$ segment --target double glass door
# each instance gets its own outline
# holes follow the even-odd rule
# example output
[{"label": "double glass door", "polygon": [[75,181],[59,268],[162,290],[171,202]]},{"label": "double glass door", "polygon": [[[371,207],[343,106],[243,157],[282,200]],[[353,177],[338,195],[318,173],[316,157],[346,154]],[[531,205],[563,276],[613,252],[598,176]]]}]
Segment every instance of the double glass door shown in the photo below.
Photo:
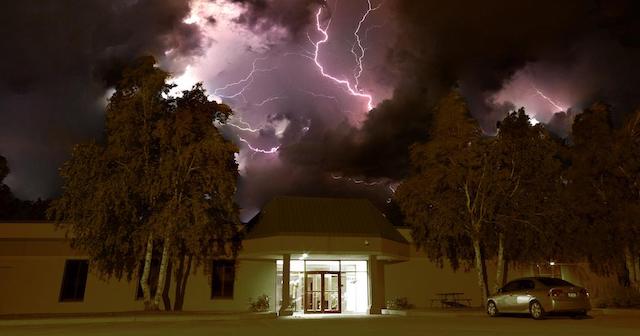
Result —
[{"label": "double glass door", "polygon": [[340,272],[330,271],[313,271],[305,273],[305,313],[341,313],[341,294],[340,296],[341,283]]}]

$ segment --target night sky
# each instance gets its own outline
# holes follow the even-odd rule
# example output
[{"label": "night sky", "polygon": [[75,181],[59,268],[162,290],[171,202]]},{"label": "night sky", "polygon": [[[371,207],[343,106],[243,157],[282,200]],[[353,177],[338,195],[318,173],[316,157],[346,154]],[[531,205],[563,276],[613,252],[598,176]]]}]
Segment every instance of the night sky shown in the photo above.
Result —
[{"label": "night sky", "polygon": [[6,181],[17,196],[29,199],[54,197],[61,191],[57,169],[67,159],[74,143],[102,137],[105,106],[123,67],[135,57],[151,53],[172,75],[181,90],[201,80],[211,95],[234,108],[235,116],[221,131],[241,148],[238,159],[241,172],[238,200],[246,219],[267,200],[276,195],[367,196],[384,202],[407,171],[408,145],[427,139],[434,104],[453,87],[459,88],[485,132],[493,135],[496,122],[508,111],[524,105],[528,114],[562,137],[570,136],[571,117],[595,101],[611,103],[617,120],[640,105],[640,1],[447,1],[341,0],[333,1],[281,0],[214,1],[198,0],[22,0],[4,2],[0,22],[3,41],[0,84],[0,154],[7,158],[12,171]]}]

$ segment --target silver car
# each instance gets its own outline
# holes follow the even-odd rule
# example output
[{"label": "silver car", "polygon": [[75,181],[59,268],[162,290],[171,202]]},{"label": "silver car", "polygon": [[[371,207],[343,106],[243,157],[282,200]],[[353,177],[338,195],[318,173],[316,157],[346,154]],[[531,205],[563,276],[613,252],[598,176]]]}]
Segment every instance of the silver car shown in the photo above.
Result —
[{"label": "silver car", "polygon": [[504,287],[500,288],[496,294],[488,298],[486,306],[488,315],[493,317],[503,313],[528,313],[535,319],[543,319],[547,313],[567,313],[573,316],[586,316],[587,312],[591,309],[589,293],[586,289],[572,284],[564,280],[555,278],[545,277],[530,277],[513,280],[507,283]]}]

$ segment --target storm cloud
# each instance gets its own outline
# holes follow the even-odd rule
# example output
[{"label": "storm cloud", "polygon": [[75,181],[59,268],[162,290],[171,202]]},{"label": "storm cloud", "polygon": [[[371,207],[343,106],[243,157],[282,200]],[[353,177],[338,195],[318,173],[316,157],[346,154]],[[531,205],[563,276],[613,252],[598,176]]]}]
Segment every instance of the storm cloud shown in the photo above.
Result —
[{"label": "storm cloud", "polygon": [[152,54],[165,63],[174,66],[171,70],[179,70],[180,63],[201,52],[202,39],[198,26],[186,25],[182,21],[189,13],[189,0],[156,1],[150,0],[97,0],[93,1],[73,0],[23,0],[4,2],[0,17],[3,49],[0,71],[0,152],[7,157],[12,172],[6,181],[21,198],[51,197],[60,189],[57,169],[68,156],[72,145],[83,140],[100,136],[103,126],[103,116],[107,91],[117,81],[124,66],[139,55]]}]

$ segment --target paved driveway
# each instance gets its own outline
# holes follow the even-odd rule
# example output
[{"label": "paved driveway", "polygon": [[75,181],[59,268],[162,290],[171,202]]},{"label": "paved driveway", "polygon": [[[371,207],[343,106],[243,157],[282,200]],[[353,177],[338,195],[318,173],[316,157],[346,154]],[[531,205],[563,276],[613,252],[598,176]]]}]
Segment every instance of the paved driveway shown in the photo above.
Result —
[{"label": "paved driveway", "polygon": [[391,316],[369,317],[295,318],[271,320],[201,321],[167,322],[129,322],[71,325],[0,327],[0,336],[26,335],[63,335],[67,336],[84,335],[133,335],[137,336],[150,335],[176,335],[193,336],[197,335],[234,336],[248,335],[255,336],[335,336],[342,335],[357,336],[361,335],[374,336],[435,335],[635,335],[640,335],[640,319],[636,316],[599,315],[589,319],[577,320],[561,317],[538,321],[523,317],[511,317],[489,318],[485,316],[456,316],[441,315],[437,316],[403,317]]}]

